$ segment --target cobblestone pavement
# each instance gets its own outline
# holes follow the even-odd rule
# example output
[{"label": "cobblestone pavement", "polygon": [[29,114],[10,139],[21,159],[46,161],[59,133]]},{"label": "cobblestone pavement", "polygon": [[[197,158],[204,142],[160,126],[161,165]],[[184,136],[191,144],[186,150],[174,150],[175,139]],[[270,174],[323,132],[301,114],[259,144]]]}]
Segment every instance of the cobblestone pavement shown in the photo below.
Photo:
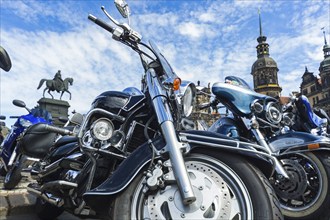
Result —
[{"label": "cobblestone pavement", "polygon": [[[28,193],[25,187],[30,183],[30,179],[28,177],[24,177],[16,188],[12,190],[5,190],[3,187],[4,177],[0,177],[0,220],[38,220],[38,218],[34,212],[34,206],[36,198]],[[56,219],[58,220],[79,220],[80,218],[74,216],[69,213],[65,212]],[[84,219],[87,220],[89,219]]]},{"label": "cobblestone pavement", "polygon": [[5,217],[11,215],[21,213],[26,213],[31,212],[33,208],[32,207],[35,201],[35,197],[31,196],[27,191],[26,188],[27,184],[28,186],[29,180],[27,177],[23,177],[22,181],[19,184],[15,189],[11,190],[4,190],[3,185],[4,177],[0,177],[0,190],[1,188],[0,195],[0,219],[5,219]]}]

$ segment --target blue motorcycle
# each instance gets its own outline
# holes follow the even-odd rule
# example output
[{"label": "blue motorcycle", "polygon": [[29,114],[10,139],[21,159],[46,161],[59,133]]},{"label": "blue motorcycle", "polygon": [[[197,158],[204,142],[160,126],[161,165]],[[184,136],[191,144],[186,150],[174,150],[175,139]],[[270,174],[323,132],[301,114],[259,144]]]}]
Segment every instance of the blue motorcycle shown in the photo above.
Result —
[{"label": "blue motorcycle", "polygon": [[43,123],[52,124],[52,118],[50,114],[45,110],[39,108],[35,108],[31,109],[27,108],[24,102],[20,100],[13,100],[13,105],[24,108],[29,112],[29,114],[20,116],[10,116],[10,118],[17,118],[17,120],[12,127],[10,132],[5,138],[1,146],[0,159],[0,174],[5,175],[4,188],[7,189],[12,189],[18,184],[22,177],[21,174],[22,169],[25,167],[28,161],[27,158],[22,155],[20,151],[19,142],[25,131],[28,127],[34,124]]},{"label": "blue motorcycle", "polygon": [[[3,141],[5,136],[3,133],[3,128],[5,128],[5,122],[1,121],[0,122],[0,145]],[[4,120],[7,118],[5,116],[1,115],[0,116],[0,120]]]},{"label": "blue motorcycle", "polygon": [[[13,126],[10,132],[1,143],[0,152],[0,175],[5,176],[4,187],[6,189],[12,189],[18,184],[22,177],[21,175],[21,171],[25,166],[27,161],[28,161],[26,157],[22,156],[19,145],[19,141],[24,134],[24,131],[30,126],[39,123],[43,123],[52,124],[52,118],[50,114],[45,110],[38,108],[29,109],[23,101],[17,100],[13,100],[13,105],[24,108],[30,113],[22,116],[10,116],[10,118],[17,118],[17,120]],[[7,52],[4,48],[0,46],[0,68],[7,72],[11,69],[12,65],[11,60]],[[5,120],[5,116],[1,116],[1,120]]]},{"label": "blue motorcycle", "polygon": [[283,111],[288,120],[288,126],[292,129],[296,131],[307,132],[316,135],[326,136],[330,137],[330,118],[326,112],[322,109],[318,108],[312,108],[312,107],[308,99],[305,95],[300,95],[298,96],[292,96],[287,104],[283,105]]}]

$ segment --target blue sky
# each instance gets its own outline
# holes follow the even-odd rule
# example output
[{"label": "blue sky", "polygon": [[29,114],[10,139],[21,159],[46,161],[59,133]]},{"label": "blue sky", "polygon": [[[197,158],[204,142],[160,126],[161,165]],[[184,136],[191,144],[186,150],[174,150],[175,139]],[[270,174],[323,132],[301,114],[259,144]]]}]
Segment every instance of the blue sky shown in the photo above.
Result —
[{"label": "blue sky", "polygon": [[[290,92],[299,90],[302,75],[306,67],[317,76],[320,63],[323,59],[323,50],[324,40],[321,28],[325,27],[328,43],[330,28],[330,1],[308,1],[298,0],[271,1],[239,0],[235,1],[169,0],[127,0],[132,12],[131,19],[132,27],[142,35],[144,40],[153,39],[163,52],[176,72],[182,79],[194,81],[200,80],[202,85],[222,81],[226,75],[235,75],[243,78],[252,86],[251,66],[257,58],[256,54],[257,38],[259,34],[258,7],[261,11],[263,31],[270,46],[270,55],[278,64],[279,85],[283,88],[282,95],[286,96]],[[36,90],[41,78],[52,79],[58,70],[62,70],[62,78],[74,77],[74,85],[69,89],[72,93],[70,112],[75,110],[83,113],[87,112],[93,99],[105,90],[120,90],[132,86],[140,88],[140,80],[143,73],[139,58],[132,50],[118,42],[114,41],[108,33],[95,25],[87,19],[89,12],[104,20],[108,20],[99,8],[103,5],[115,17],[122,20],[112,1],[72,0],[31,0],[27,1],[11,0],[0,0],[1,6],[0,43],[10,55],[13,66],[10,72],[1,71],[0,86],[0,114],[7,116],[25,114],[25,110],[12,105],[12,99],[20,99],[25,101],[28,107],[33,107],[42,96],[42,90]],[[14,120],[8,119],[7,125],[13,124]],[[68,101],[68,94],[64,94],[63,99]],[[59,94],[55,93],[55,98],[59,98]]]}]

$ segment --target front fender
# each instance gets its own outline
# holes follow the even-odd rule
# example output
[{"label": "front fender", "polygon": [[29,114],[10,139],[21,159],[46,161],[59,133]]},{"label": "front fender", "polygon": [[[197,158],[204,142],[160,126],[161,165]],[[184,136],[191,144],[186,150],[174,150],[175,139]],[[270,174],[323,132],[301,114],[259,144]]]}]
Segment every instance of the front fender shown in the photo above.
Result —
[{"label": "front fender", "polygon": [[284,154],[302,152],[306,151],[319,150],[326,150],[330,151],[330,139],[326,137],[322,136],[313,135],[309,133],[303,132],[293,132],[293,131],[288,133],[279,135],[273,137],[268,141],[269,145],[274,153],[279,154]]},{"label": "front fender", "polygon": [[179,134],[189,143],[191,149],[191,153],[196,151],[201,152],[206,149],[212,151],[223,152],[227,152],[239,155],[253,164],[261,170],[267,177],[271,176],[274,170],[274,160],[272,156],[267,152],[265,148],[261,146],[254,143],[243,142],[233,138],[217,133],[206,131],[202,131],[193,130],[189,131],[184,131]]},{"label": "front fender", "polygon": [[[91,190],[84,193],[83,198],[89,206],[91,206],[94,210],[98,212],[102,212],[101,204],[104,204],[110,202],[111,196],[115,194],[120,192],[128,186],[129,184],[143,168],[150,161],[152,156],[152,152],[148,143],[145,143],[138,148],[127,158],[123,161],[112,175],[99,186]],[[154,147],[155,145],[157,149],[165,148],[165,144],[164,140],[159,136],[153,140]]]}]

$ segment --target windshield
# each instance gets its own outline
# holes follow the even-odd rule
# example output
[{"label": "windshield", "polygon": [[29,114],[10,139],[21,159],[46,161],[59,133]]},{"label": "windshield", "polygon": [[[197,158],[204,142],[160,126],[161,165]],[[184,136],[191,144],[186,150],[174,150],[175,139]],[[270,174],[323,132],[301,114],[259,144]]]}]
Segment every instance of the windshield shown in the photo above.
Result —
[{"label": "windshield", "polygon": [[172,68],[166,59],[160,51],[156,44],[152,41],[149,41],[149,43],[155,55],[159,61],[161,65],[162,66],[165,73],[169,78],[177,78],[177,76],[174,72]]},{"label": "windshield", "polygon": [[234,76],[229,76],[225,77],[225,83],[241,87],[251,90],[252,90],[251,88],[246,81],[241,78]]}]

